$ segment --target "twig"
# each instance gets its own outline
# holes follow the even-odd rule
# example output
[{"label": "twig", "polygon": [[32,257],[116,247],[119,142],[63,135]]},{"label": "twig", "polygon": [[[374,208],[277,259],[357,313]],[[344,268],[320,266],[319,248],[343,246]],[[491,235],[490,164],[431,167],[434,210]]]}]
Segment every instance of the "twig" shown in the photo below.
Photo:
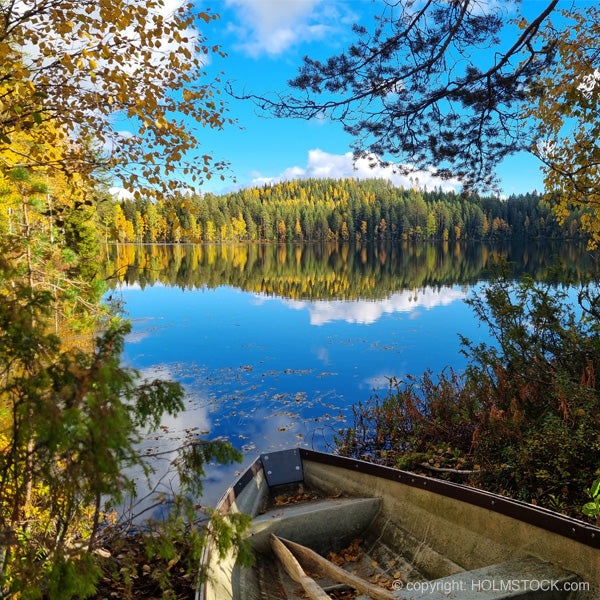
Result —
[{"label": "twig", "polygon": [[419,466],[430,470],[435,472],[446,473],[450,473],[460,475],[469,475],[482,472],[479,470],[468,470],[439,467],[433,466],[427,463],[419,463]]}]

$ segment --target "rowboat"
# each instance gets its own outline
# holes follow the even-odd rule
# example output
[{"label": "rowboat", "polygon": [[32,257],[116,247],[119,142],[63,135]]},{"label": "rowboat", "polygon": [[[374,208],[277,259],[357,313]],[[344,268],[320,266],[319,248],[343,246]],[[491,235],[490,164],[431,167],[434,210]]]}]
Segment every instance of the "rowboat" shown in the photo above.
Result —
[{"label": "rowboat", "polygon": [[233,554],[221,560],[209,545],[202,560],[212,576],[198,589],[195,600],[252,600],[276,598],[318,599],[337,598],[424,600],[460,599],[499,600],[506,598],[585,599],[600,598],[600,528],[529,504],[470,487],[354,459],[299,448],[261,455],[223,496],[216,507],[220,511],[240,511],[254,516],[248,534],[256,559],[254,567],[238,567]]}]

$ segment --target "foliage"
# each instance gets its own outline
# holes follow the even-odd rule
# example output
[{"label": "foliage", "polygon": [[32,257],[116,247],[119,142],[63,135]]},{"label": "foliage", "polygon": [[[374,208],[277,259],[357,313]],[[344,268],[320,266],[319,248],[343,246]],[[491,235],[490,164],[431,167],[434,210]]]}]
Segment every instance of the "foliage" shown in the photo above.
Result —
[{"label": "foliage", "polygon": [[591,502],[589,502],[584,505],[582,510],[584,514],[590,517],[596,517],[597,523],[600,516],[600,479],[596,479],[593,483],[589,491],[589,495],[591,499]]},{"label": "foliage", "polygon": [[[103,503],[126,503],[137,491],[128,469],[136,467],[150,477],[152,469],[136,448],[145,431],[157,428],[163,416],[183,410],[183,390],[176,382],[142,380],[137,372],[122,366],[120,358],[128,325],[99,303],[106,284],[98,277],[98,223],[107,226],[97,202],[105,196],[98,177],[109,168],[128,188],[173,190],[182,186],[174,175],[185,154],[199,146],[189,122],[220,129],[225,121],[225,105],[218,100],[217,82],[199,85],[205,56],[221,49],[207,46],[194,24],[215,19],[207,12],[197,12],[192,6],[158,0],[74,1],[26,0],[19,2],[0,2],[0,353],[0,596],[8,598],[80,598],[92,596],[101,573],[98,555],[102,545],[130,532],[134,516],[128,510],[115,522]],[[189,573],[198,569],[197,555],[211,537],[223,547],[240,546],[246,518],[214,515],[207,520],[195,500],[202,490],[203,464],[236,462],[242,456],[225,441],[192,438],[173,452],[172,467],[179,473],[179,486],[172,498],[156,497],[153,508],[162,508],[162,518],[139,534],[151,552],[166,562],[159,586],[169,595],[168,563],[184,538]],[[182,164],[184,173],[198,181],[223,167],[205,154],[199,162]],[[134,132],[118,132],[118,120],[127,118]]]},{"label": "foliage", "polygon": [[499,240],[511,238],[553,237],[576,238],[582,236],[578,212],[574,211],[561,228],[552,214],[550,206],[538,193],[513,196],[504,201],[496,197],[465,196],[439,190],[424,191],[397,188],[384,180],[339,180],[326,179],[292,181],[215,196],[211,194],[162,198],[155,203],[147,199],[125,200],[105,207],[105,222],[108,226],[106,239],[135,242],[204,242],[249,240],[264,241],[299,241],[330,240],[353,241],[438,239],[443,240]]},{"label": "foliage", "polygon": [[[218,82],[199,83],[204,76],[203,66],[208,55],[222,52],[217,45],[209,46],[196,27],[217,18],[208,11],[198,12],[189,4],[152,0],[142,3],[131,0],[63,0],[59,2],[24,0],[20,2],[3,2],[0,8],[0,166],[5,170],[14,166],[41,167],[65,171],[73,183],[86,182],[98,167],[108,168],[130,188],[173,190],[183,186],[175,172],[178,167],[199,182],[224,166],[214,162],[208,154],[181,162],[187,153],[200,147],[199,140],[190,124],[220,129],[226,121],[224,103],[218,99]],[[118,120],[128,118],[130,131],[119,131]],[[91,150],[95,147],[107,149],[108,155]]]},{"label": "foliage", "polygon": [[[183,409],[182,390],[178,384],[162,381],[140,382],[138,374],[119,365],[124,335],[128,330],[120,321],[108,323],[104,332],[97,340],[95,353],[61,350],[57,337],[43,332],[44,318],[49,302],[47,294],[30,295],[28,288],[17,292],[14,298],[5,298],[0,308],[1,359],[6,368],[2,374],[3,422],[0,507],[3,553],[1,589],[25,598],[33,598],[45,593],[51,598],[85,597],[93,593],[99,573],[93,550],[110,535],[127,533],[123,527],[99,529],[106,517],[100,500],[123,501],[125,494],[134,492],[133,482],[123,474],[125,468],[140,465],[149,470],[135,448],[143,430],[156,428],[163,414],[174,414]],[[197,442],[186,446],[177,463],[181,484],[180,493],[172,503],[165,519],[154,526],[146,540],[155,555],[167,556],[175,543],[185,536],[192,548],[188,560],[194,560],[205,541],[205,527],[197,524],[198,517],[195,499],[201,491],[202,465],[207,461],[229,462],[240,457],[226,442]],[[233,523],[234,532],[245,523]]]},{"label": "foliage", "polygon": [[492,475],[492,482],[501,489],[505,486],[517,496],[549,505],[553,508],[564,506],[576,513],[582,501],[582,490],[598,468],[598,452],[600,448],[600,431],[598,424],[599,396],[595,375],[600,367],[600,325],[595,318],[585,317],[581,320],[570,310],[566,291],[547,284],[536,284],[527,278],[515,288],[502,278],[485,290],[485,298],[475,297],[470,301],[478,318],[487,325],[496,339],[496,346],[474,345],[465,340],[465,350],[472,361],[467,374],[470,380],[480,382],[492,392],[488,402],[476,440],[483,464],[506,464],[505,473]]},{"label": "foliage", "polygon": [[[17,167],[0,176],[0,227],[5,263],[2,284],[8,287],[11,279],[24,279],[32,290],[45,291],[51,295],[54,301],[56,334],[67,320],[75,330],[80,327],[104,289],[103,283],[93,279],[94,269],[90,267],[97,255],[99,247],[94,225],[92,201],[84,188],[70,186],[61,175],[54,172],[35,171],[24,167]],[[88,277],[84,279],[80,275],[80,271],[87,272]]]},{"label": "foliage", "polygon": [[386,460],[409,462],[414,453],[420,457],[444,449],[463,457],[482,468],[470,476],[473,484],[578,516],[585,499],[583,491],[599,470],[600,432],[598,420],[600,397],[596,376],[600,366],[600,324],[593,318],[579,319],[569,308],[566,291],[548,284],[537,284],[527,277],[516,285],[502,274],[469,301],[478,319],[488,327],[495,340],[495,345],[475,344],[463,338],[463,349],[470,362],[463,376],[442,374],[434,383],[429,373],[415,381],[396,386],[396,392],[383,402],[377,400],[374,413],[368,406],[358,406],[354,425],[339,442],[342,451],[357,455],[376,447],[389,448],[392,453]]},{"label": "foliage", "polygon": [[544,73],[553,60],[553,47],[537,36],[539,29],[556,7],[557,0],[543,2],[535,19],[528,23],[518,14],[507,24],[507,17],[519,2],[483,3],[467,0],[385,1],[383,9],[369,29],[362,23],[354,26],[355,42],[344,51],[323,61],[306,57],[297,77],[290,82],[292,91],[273,96],[251,96],[259,106],[279,117],[304,118],[327,118],[341,123],[354,139],[355,154],[367,157],[374,162],[389,157],[401,171],[410,173],[417,169],[434,168],[441,177],[456,177],[468,187],[488,187],[493,181],[493,169],[504,157],[527,147],[529,125],[522,120],[521,105],[539,75]]},{"label": "foliage", "polygon": [[[97,279],[97,244],[94,195],[81,186],[74,186],[52,169],[44,170],[19,167],[10,170],[0,179],[0,207],[7,218],[0,223],[0,444],[0,590],[4,598],[55,598],[90,597],[100,574],[97,550],[113,536],[126,535],[133,524],[126,518],[106,527],[113,520],[102,504],[125,502],[136,490],[125,469],[136,466],[150,476],[152,470],[135,446],[146,430],[158,427],[162,416],[183,410],[183,389],[173,381],[141,381],[139,374],[121,365],[120,358],[128,325],[102,308],[98,302],[105,285]],[[200,493],[205,462],[227,463],[240,459],[240,453],[222,440],[209,441],[193,438],[174,454],[173,465],[180,475],[180,488],[169,505],[159,498],[165,518],[146,532],[145,540],[161,546],[153,553],[168,556],[176,543],[186,536],[190,567],[209,536],[209,524],[201,517],[195,500]],[[212,528],[220,544],[241,543],[240,531],[247,525],[243,518],[231,520],[216,514]]]},{"label": "foliage", "polygon": [[[176,581],[173,575],[174,566],[188,580],[190,589],[195,589],[199,583],[211,575],[200,562],[204,550],[209,543],[222,557],[232,548],[236,549],[238,564],[251,565],[253,558],[250,544],[242,537],[250,522],[250,517],[242,513],[220,513],[209,507],[197,504],[197,498],[202,492],[202,481],[205,476],[205,465],[211,463],[226,464],[242,460],[242,455],[227,442],[222,440],[213,441],[190,439],[181,447],[172,463],[177,473],[180,490],[169,497],[152,493],[154,503],[149,506],[154,509],[157,515],[143,521],[143,527],[136,521],[135,513],[124,516],[114,524],[109,524],[99,531],[95,543],[111,549],[111,556],[100,561],[105,579],[111,580],[111,588],[125,591],[125,595],[131,594],[139,576],[146,573],[154,583],[152,595],[160,593],[164,599],[174,597]],[[138,557],[142,551],[145,557]]]},{"label": "foliage", "polygon": [[[214,544],[239,544],[238,564],[249,564],[251,557],[248,553],[250,546],[242,543],[241,534],[248,524],[249,517],[240,513],[213,516],[211,528],[199,527],[197,517],[193,522],[197,525],[182,527],[174,513],[170,513],[169,521],[152,521],[143,533],[134,533],[124,536],[115,536],[108,545],[111,555],[101,558],[100,563],[103,569],[103,577],[95,596],[101,598],[116,594],[126,598],[140,598],[161,597],[166,599],[191,597],[196,592],[197,580],[192,575],[197,573],[208,530]],[[202,571],[199,576],[203,579],[211,574]]]},{"label": "foliage", "polygon": [[430,371],[417,379],[410,377],[403,381],[391,377],[389,393],[382,398],[377,394],[365,403],[359,402],[353,409],[354,427],[345,430],[337,439],[338,450],[343,454],[377,462],[389,463],[401,468],[416,467],[436,454],[450,450],[455,457],[469,457],[478,409],[476,400],[466,387],[461,377],[451,369],[435,377]]},{"label": "foliage", "polygon": [[557,60],[550,69],[540,74],[537,83],[540,93],[525,109],[525,116],[537,119],[540,127],[539,139],[533,150],[543,162],[546,190],[556,203],[556,211],[561,221],[567,219],[573,210],[584,207],[581,217],[582,227],[592,235],[591,245],[596,246],[600,237],[600,220],[597,209],[600,196],[598,157],[599,151],[600,123],[597,118],[600,99],[600,77],[597,40],[600,35],[600,11],[597,6],[591,4],[578,11],[563,11],[564,22],[559,29],[550,24],[543,30],[544,40],[552,40],[556,48]]}]

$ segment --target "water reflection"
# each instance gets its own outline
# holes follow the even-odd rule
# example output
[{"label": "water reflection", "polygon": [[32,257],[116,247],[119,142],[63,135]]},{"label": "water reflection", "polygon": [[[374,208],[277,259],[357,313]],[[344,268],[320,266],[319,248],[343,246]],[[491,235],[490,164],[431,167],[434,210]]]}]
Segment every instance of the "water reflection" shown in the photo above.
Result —
[{"label": "water reflection", "polygon": [[[143,451],[167,450],[187,436],[225,437],[244,452],[246,465],[260,452],[300,445],[326,450],[336,431],[348,424],[355,402],[367,400],[374,389],[387,388],[389,376],[402,377],[430,369],[436,372],[449,365],[460,370],[465,360],[461,354],[458,332],[477,342],[487,338],[463,300],[500,255],[515,263],[515,275],[528,273],[539,279],[553,263],[552,255],[561,257],[563,273],[575,282],[594,267],[583,246],[492,247],[481,245],[398,245],[391,247],[366,247],[342,245],[239,245],[215,246],[108,246],[104,270],[115,288],[111,294],[121,294],[134,327],[125,346],[124,360],[147,375],[176,379],[186,390],[186,412],[165,421],[161,430],[145,439]],[[233,477],[236,468],[209,470],[205,502],[213,503]],[[169,489],[177,484],[167,478],[162,483]]]},{"label": "water reflection", "polygon": [[258,244],[202,245],[111,245],[105,249],[104,276],[113,284],[136,284],[143,288],[160,283],[185,289],[215,288],[226,284],[247,291],[300,300],[334,300],[381,299],[401,290],[469,285],[488,277],[490,269],[501,257],[512,263],[515,278],[527,273],[536,279],[544,278],[548,268],[560,262],[563,275],[575,283],[596,267],[584,245],[546,242],[526,245],[520,244],[492,246],[486,244],[462,243],[371,245],[365,246],[336,243],[295,245]]},{"label": "water reflection", "polygon": [[444,287],[437,289],[429,287],[393,293],[387,298],[380,300],[362,300],[346,301],[342,300],[320,301],[290,300],[286,301],[286,305],[295,310],[306,310],[310,316],[310,324],[318,326],[335,321],[342,320],[348,323],[371,324],[375,322],[384,314],[403,313],[407,312],[416,315],[417,309],[422,308],[428,310],[438,306],[443,306],[459,300],[464,300],[468,294],[465,288]]}]

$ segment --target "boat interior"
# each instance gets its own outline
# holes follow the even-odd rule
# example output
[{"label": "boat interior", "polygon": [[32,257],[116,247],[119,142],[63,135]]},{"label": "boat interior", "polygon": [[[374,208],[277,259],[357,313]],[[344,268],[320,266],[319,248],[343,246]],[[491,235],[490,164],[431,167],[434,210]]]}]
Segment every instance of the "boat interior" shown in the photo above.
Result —
[{"label": "boat interior", "polygon": [[[462,486],[448,484],[440,487],[430,479],[395,470],[361,464],[336,457],[326,459],[313,452],[298,449],[263,455],[222,500],[223,509],[241,510],[255,517],[247,534],[257,558],[253,568],[236,567],[234,558],[212,563],[213,579],[202,591],[201,600],[316,599],[420,599],[439,600],[448,598],[498,600],[506,598],[581,599],[600,598],[600,549],[593,544],[600,530],[586,526],[565,538],[562,529],[582,522],[561,519],[551,532],[519,518],[526,507],[509,508],[498,495],[485,494],[474,503]],[[537,512],[527,520],[533,521],[550,515]],[[582,536],[592,543],[581,543]]]}]

